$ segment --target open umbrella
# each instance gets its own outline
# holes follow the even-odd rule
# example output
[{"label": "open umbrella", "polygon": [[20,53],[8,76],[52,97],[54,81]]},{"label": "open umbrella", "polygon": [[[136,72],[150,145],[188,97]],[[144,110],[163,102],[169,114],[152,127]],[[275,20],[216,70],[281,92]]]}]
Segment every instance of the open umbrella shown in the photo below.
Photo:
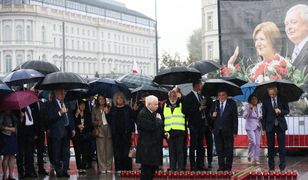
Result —
[{"label": "open umbrella", "polygon": [[249,82],[247,81],[237,77],[221,77],[221,79],[232,82],[233,83],[239,86],[241,86]]},{"label": "open umbrella", "polygon": [[131,96],[128,87],[121,83],[116,80],[108,78],[102,78],[93,81],[89,83],[89,89],[87,93],[87,94],[92,95],[98,94],[102,94],[106,97],[108,98],[112,98],[115,93],[118,92],[123,92],[127,98]]},{"label": "open umbrella", "polygon": [[153,79],[151,77],[144,75],[140,74],[136,74],[128,73],[121,77],[116,80],[126,85],[127,87],[132,88],[134,89],[143,85],[150,86],[157,86],[157,84],[152,82]]},{"label": "open umbrella", "polygon": [[87,97],[87,90],[85,89],[73,89],[68,91],[67,91],[65,95],[65,99],[63,100],[67,101],[70,101],[77,100]]},{"label": "open umbrella", "polygon": [[233,99],[238,100],[244,102],[248,101],[249,96],[254,93],[257,86],[257,83],[247,83],[241,86],[242,94],[243,95],[234,96]]},{"label": "open umbrella", "polygon": [[37,85],[38,90],[39,89],[48,90],[53,90],[62,88],[66,90],[75,89],[84,89],[88,88],[88,85],[82,77],[77,74],[69,72],[55,72],[47,75],[46,76],[42,82]]},{"label": "open umbrella", "polygon": [[143,92],[147,92],[151,95],[153,95],[157,97],[158,99],[163,100],[167,99],[168,95],[168,91],[165,88],[152,86],[142,86],[140,87],[139,87],[135,89],[131,92],[133,96],[137,98],[138,100],[140,97],[140,96]]},{"label": "open umbrella", "polygon": [[40,72],[45,75],[55,72],[61,71],[55,66],[55,65],[45,61],[33,60],[31,61],[27,61],[20,65],[16,67],[13,71],[15,71],[21,69],[33,69]]},{"label": "open umbrella", "polygon": [[196,61],[192,63],[189,65],[187,66],[189,67],[197,69],[202,75],[204,75],[210,72],[220,69],[221,65],[216,62],[212,60],[203,60],[199,61]]},{"label": "open umbrella", "polygon": [[34,83],[38,81],[43,79],[46,76],[41,73],[35,70],[31,69],[22,69],[18,70],[11,72],[3,78],[3,80],[7,85],[12,86],[20,86],[29,83]]},{"label": "open umbrella", "polygon": [[159,84],[178,85],[178,84],[191,83],[194,81],[201,79],[201,73],[197,70],[195,68],[185,67],[171,67],[173,68],[166,69],[159,72],[157,76],[156,75],[153,81]]},{"label": "open umbrella", "polygon": [[221,79],[210,79],[206,80],[203,86],[202,90],[202,94],[206,96],[217,96],[218,91],[221,90],[226,90],[229,96],[234,96],[243,94],[242,93],[241,88],[235,84],[231,82]]},{"label": "open umbrella", "polygon": [[256,96],[260,99],[264,99],[267,95],[268,97],[267,89],[274,86],[277,87],[278,91],[278,94],[282,96],[287,102],[291,102],[299,100],[299,99],[303,93],[303,90],[297,86],[293,83],[287,80],[274,80],[270,81],[264,82],[258,85],[255,92]]},{"label": "open umbrella", "polygon": [[0,102],[0,111],[9,110],[20,110],[33,103],[38,101],[38,96],[32,91],[27,90],[25,91],[19,91],[13,92],[5,96]]},{"label": "open umbrella", "polygon": [[0,80],[0,97],[2,97],[2,96],[7,94],[11,92],[13,92],[5,83]]}]

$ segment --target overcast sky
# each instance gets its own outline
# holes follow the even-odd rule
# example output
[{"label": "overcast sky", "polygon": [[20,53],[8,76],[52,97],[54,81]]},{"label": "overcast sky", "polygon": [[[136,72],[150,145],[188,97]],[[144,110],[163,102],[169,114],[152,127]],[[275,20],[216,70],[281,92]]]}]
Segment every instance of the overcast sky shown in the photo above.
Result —
[{"label": "overcast sky", "polygon": [[[177,52],[181,55],[188,56],[187,46],[187,42],[190,36],[194,29],[201,27],[201,0],[157,0],[157,15],[159,39],[159,53],[165,51],[173,54]],[[155,17],[155,0],[117,0],[124,3],[125,3],[126,7],[140,12],[154,19]]]}]

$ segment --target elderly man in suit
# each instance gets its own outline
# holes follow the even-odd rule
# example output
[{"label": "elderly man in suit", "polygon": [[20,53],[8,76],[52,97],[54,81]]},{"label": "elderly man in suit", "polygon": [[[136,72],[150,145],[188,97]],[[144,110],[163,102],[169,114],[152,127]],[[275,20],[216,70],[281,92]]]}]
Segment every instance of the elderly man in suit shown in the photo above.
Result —
[{"label": "elderly man in suit", "polygon": [[139,113],[137,118],[138,140],[136,156],[136,162],[141,164],[141,180],[149,180],[153,179],[153,177],[158,166],[162,164],[162,145],[164,132],[163,129],[163,123],[160,114],[156,113],[158,106],[158,101],[157,97],[150,95],[145,98],[145,106]]},{"label": "elderly man in suit", "polygon": [[218,161],[219,167],[218,171],[232,171],[233,155],[234,135],[237,135],[238,129],[238,115],[237,106],[234,100],[228,99],[227,90],[219,90],[217,95],[217,99],[211,109],[211,116],[214,122],[214,127],[213,132],[215,141],[216,149],[218,156]]},{"label": "elderly man in suit", "polygon": [[[73,121],[71,112],[69,108],[68,104],[64,103],[65,92],[64,89],[58,89],[53,91],[54,95],[54,99],[48,104],[48,108],[47,112],[49,120],[49,124],[50,136],[52,140],[52,156],[54,168],[58,177],[71,177],[68,173],[70,155],[69,144],[70,137],[73,137],[75,134],[74,125],[74,121]],[[64,162],[62,167],[60,161]]]},{"label": "elderly man in suit", "polygon": [[285,132],[287,129],[287,125],[285,117],[289,112],[289,108],[288,104],[282,97],[278,95],[277,87],[269,87],[268,90],[268,97],[263,100],[263,104],[262,109],[263,113],[262,124],[263,128],[266,132],[267,136],[268,152],[268,163],[270,172],[275,170],[275,164],[274,160],[275,152],[275,133],[277,137],[279,149],[279,154],[280,162],[279,167],[282,172],[286,168],[285,159],[286,152],[285,147]]},{"label": "elderly man in suit", "polygon": [[285,30],[287,35],[290,40],[295,46],[292,55],[292,62],[295,67],[301,70],[304,70],[304,67],[307,74],[308,70],[307,66],[308,62],[308,5],[302,4],[297,4],[289,9],[286,15],[285,20]]}]

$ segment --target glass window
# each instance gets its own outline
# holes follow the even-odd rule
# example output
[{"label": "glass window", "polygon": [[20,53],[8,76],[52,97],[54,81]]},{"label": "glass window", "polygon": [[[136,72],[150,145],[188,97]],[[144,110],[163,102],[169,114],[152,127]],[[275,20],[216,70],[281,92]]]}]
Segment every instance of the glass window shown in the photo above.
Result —
[{"label": "glass window", "polygon": [[54,36],[54,47],[56,47],[56,38]]},{"label": "glass window", "polygon": [[71,48],[74,49],[74,40],[71,40]]},{"label": "glass window", "polygon": [[118,12],[110,10],[106,10],[106,16],[109,17],[117,19],[120,19],[121,18],[121,14]]},{"label": "glass window", "polygon": [[42,42],[45,43],[46,41],[46,31],[45,26],[42,26],[41,31],[42,29]]},{"label": "glass window", "polygon": [[33,60],[32,59],[32,57],[29,53],[27,56],[27,61]]},{"label": "glass window", "polygon": [[22,64],[23,62],[23,56],[20,54],[19,53],[16,57],[16,65],[18,66]]},{"label": "glass window", "polygon": [[213,42],[208,42],[207,49],[208,59],[213,59]]},{"label": "glass window", "polygon": [[12,31],[11,26],[7,25],[4,27],[3,36],[3,40],[6,41],[11,41],[12,39]]},{"label": "glass window", "polygon": [[209,12],[211,13],[207,13],[207,30],[209,31],[213,30],[213,12]]},{"label": "glass window", "polygon": [[10,55],[6,55],[5,58],[5,72],[10,72],[12,69],[12,56]]},{"label": "glass window", "polygon": [[80,47],[80,42],[81,41],[77,40],[77,48],[79,51]]},{"label": "glass window", "polygon": [[22,41],[23,39],[23,29],[21,25],[17,25],[16,28],[16,41]]},{"label": "glass window", "polygon": [[29,24],[26,28],[26,32],[27,36],[26,39],[27,37],[27,41],[32,41],[32,30],[30,25]]}]

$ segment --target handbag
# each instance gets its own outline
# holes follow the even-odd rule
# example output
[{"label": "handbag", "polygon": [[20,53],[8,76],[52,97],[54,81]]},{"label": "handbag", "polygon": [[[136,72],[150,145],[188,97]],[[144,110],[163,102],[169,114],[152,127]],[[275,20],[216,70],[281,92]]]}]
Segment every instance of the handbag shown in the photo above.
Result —
[{"label": "handbag", "polygon": [[136,148],[135,147],[131,147],[128,154],[128,157],[133,158],[137,157],[136,156]]},{"label": "handbag", "polygon": [[99,132],[100,134],[99,129],[99,127],[97,126],[98,127],[94,127],[92,131],[92,136],[96,138],[99,137]]}]

